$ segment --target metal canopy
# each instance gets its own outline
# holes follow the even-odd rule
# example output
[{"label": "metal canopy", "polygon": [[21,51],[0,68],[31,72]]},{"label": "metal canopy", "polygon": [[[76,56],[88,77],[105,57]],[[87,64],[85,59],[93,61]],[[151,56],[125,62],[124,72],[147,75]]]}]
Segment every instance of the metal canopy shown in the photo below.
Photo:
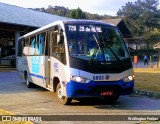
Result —
[{"label": "metal canopy", "polygon": [[16,6],[2,3],[0,1],[0,22],[3,23],[18,25],[25,26],[36,27],[38,28],[50,23],[54,21],[68,19],[68,18],[60,16],[55,15],[42,12],[33,10],[32,9],[28,9]]}]

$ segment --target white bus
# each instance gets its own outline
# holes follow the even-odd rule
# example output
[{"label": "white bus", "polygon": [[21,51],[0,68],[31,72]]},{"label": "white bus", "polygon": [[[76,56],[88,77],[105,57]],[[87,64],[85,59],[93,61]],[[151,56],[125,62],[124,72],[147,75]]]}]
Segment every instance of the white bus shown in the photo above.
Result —
[{"label": "white bus", "polygon": [[66,20],[64,21],[57,21],[38,29],[23,36],[19,38],[18,44],[17,55],[17,70],[20,77],[25,79],[27,87],[32,87],[33,83],[56,93],[58,101],[64,104],[70,104],[72,99],[82,98],[97,97],[101,97],[112,102],[116,101],[120,95],[128,95],[132,93],[134,85],[134,74],[132,65],[129,53],[122,36],[120,32],[117,27],[103,22],[86,20]]}]

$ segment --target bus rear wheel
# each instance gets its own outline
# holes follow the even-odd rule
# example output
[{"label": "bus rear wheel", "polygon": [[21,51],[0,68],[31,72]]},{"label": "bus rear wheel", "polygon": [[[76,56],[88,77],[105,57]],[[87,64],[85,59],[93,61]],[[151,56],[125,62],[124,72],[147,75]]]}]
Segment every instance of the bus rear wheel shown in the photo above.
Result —
[{"label": "bus rear wheel", "polygon": [[66,98],[68,97],[63,96],[62,92],[62,88],[59,82],[57,85],[56,91],[56,95],[58,102],[59,102],[64,105],[68,105],[71,104],[72,99],[70,98]]}]

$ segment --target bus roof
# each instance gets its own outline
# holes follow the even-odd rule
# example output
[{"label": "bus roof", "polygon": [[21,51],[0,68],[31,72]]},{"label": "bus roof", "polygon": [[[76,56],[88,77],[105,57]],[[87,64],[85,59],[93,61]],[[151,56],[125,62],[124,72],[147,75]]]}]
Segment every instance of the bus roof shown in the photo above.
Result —
[{"label": "bus roof", "polygon": [[72,19],[70,20],[61,20],[53,22],[47,25],[35,30],[24,35],[19,38],[20,39],[28,36],[33,34],[37,32],[39,32],[43,30],[51,27],[55,25],[56,24],[61,24],[59,23],[63,24],[61,23],[68,24],[91,24],[96,25],[94,24],[101,25],[111,26],[116,27],[112,24],[111,24],[104,22],[92,20],[84,20],[76,19]]},{"label": "bus roof", "polygon": [[77,19],[79,20],[70,20],[62,21],[66,24],[95,24],[104,25],[113,26],[115,25],[111,24],[105,22],[92,20],[81,20]]}]

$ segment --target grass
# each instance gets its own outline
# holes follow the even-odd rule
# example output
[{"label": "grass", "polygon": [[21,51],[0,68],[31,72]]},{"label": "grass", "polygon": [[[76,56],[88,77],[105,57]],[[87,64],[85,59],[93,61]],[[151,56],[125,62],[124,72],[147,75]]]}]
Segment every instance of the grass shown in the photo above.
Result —
[{"label": "grass", "polygon": [[136,68],[134,69],[135,77],[135,89],[144,90],[149,91],[160,92],[160,69],[158,68],[159,69],[153,68]]}]

